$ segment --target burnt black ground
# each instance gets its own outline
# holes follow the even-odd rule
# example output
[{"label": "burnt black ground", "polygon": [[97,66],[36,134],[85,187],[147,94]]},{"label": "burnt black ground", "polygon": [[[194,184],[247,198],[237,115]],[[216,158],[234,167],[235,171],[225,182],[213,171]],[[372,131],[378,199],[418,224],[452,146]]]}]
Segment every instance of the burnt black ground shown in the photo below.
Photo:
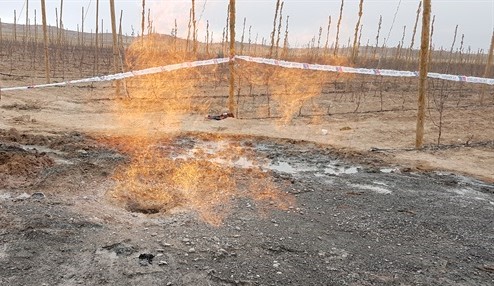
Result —
[{"label": "burnt black ground", "polygon": [[[64,162],[48,168],[32,181],[32,185],[0,189],[0,285],[494,285],[494,186],[462,176],[435,172],[427,173],[401,172],[398,167],[388,169],[379,162],[353,156],[350,162],[334,150],[308,143],[250,138],[229,138],[265,158],[269,158],[274,166],[291,166],[295,171],[267,170],[283,190],[295,196],[296,205],[286,210],[274,208],[262,211],[250,199],[238,198],[231,202],[233,209],[220,227],[212,226],[198,219],[194,212],[186,210],[162,214],[131,213],[115,204],[105,194],[112,186],[111,174],[116,167],[127,162],[125,156],[87,139],[81,140],[81,134],[66,134],[64,144],[52,144],[48,146],[64,153],[51,154]],[[191,148],[199,143],[198,139],[183,137],[171,143],[182,148]],[[344,171],[336,176],[323,171],[336,163]],[[30,194],[43,191],[45,198],[17,197],[23,193]],[[34,143],[59,141],[55,140],[39,140]]]}]

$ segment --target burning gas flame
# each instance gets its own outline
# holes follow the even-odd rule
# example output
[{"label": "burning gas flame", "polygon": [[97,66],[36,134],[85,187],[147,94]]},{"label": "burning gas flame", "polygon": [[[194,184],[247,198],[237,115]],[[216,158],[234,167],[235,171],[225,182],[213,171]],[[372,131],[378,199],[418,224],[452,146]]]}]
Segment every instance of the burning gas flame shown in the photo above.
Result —
[{"label": "burning gas flame", "polygon": [[[294,204],[294,198],[279,189],[283,186],[275,183],[267,173],[258,168],[238,168],[230,163],[243,156],[255,161],[258,155],[237,144],[229,143],[214,151],[192,149],[186,144],[180,145],[179,138],[185,117],[194,112],[204,113],[211,108],[209,100],[194,96],[212,84],[202,74],[217,74],[222,69],[214,66],[197,69],[185,69],[171,72],[132,78],[126,82],[129,97],[115,101],[115,115],[123,130],[130,135],[110,139],[108,143],[129,156],[130,161],[117,169],[114,175],[115,187],[110,193],[114,200],[130,211],[146,213],[170,213],[181,210],[193,210],[203,220],[213,225],[219,225],[233,208],[233,201],[240,197],[250,199],[262,209],[273,206],[284,209]],[[183,42],[178,43],[162,36],[152,35],[143,40],[139,39],[129,47],[126,58],[127,64],[131,69],[136,69],[177,63],[194,59],[186,50]],[[164,135],[155,131],[164,127],[173,130],[175,135]],[[201,139],[210,142],[222,142],[221,138],[211,135]],[[178,143],[180,156],[176,156],[177,151],[169,150]]]},{"label": "burning gas flame", "polygon": [[[223,144],[219,151],[211,154],[208,150],[189,152],[188,157],[181,157],[185,152],[177,154],[165,149],[175,138],[169,138],[165,140],[149,141],[129,140],[129,137],[112,138],[112,144],[131,157],[131,162],[120,167],[115,174],[116,187],[111,191],[111,195],[126,208],[131,211],[146,213],[165,213],[185,209],[195,211],[201,219],[213,225],[220,225],[233,207],[233,201],[237,198],[248,198],[258,205],[260,210],[273,206],[284,210],[295,203],[292,196],[280,190],[283,186],[276,184],[268,173],[258,168],[239,168],[231,164],[241,158],[250,158],[256,154],[251,151],[246,151],[241,147],[230,143]],[[216,143],[216,139],[205,136],[206,141]],[[190,148],[182,145],[183,149]]]}]

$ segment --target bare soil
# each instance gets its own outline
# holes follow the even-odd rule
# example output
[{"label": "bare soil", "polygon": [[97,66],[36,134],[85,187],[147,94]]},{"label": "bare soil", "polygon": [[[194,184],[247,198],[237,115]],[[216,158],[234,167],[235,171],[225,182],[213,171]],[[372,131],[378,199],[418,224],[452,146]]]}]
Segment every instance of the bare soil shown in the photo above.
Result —
[{"label": "bare soil", "polygon": [[[117,183],[114,176],[120,169],[132,165],[132,155],[123,150],[118,143],[123,138],[92,138],[77,132],[42,135],[23,134],[19,139],[16,131],[2,131],[2,154],[17,154],[25,164],[24,169],[37,170],[29,173],[12,169],[6,175],[17,180],[4,181],[0,195],[1,250],[0,283],[6,285],[309,285],[492,285],[494,278],[493,234],[494,186],[468,177],[436,172],[418,172],[405,168],[390,167],[377,156],[338,152],[329,147],[297,141],[254,137],[208,136],[201,134],[188,134],[160,140],[154,147],[163,157],[214,162],[227,172],[231,170],[236,194],[221,201],[229,207],[214,210],[226,213],[219,224],[213,224],[201,216],[201,209],[192,203],[135,208],[114,195]],[[269,180],[278,190],[278,197],[270,196],[267,200],[248,195],[252,190],[248,182],[255,179],[258,168],[263,168],[264,180]],[[244,155],[225,161],[214,161],[210,154],[242,147]],[[206,198],[210,186],[204,185],[202,189]]]}]

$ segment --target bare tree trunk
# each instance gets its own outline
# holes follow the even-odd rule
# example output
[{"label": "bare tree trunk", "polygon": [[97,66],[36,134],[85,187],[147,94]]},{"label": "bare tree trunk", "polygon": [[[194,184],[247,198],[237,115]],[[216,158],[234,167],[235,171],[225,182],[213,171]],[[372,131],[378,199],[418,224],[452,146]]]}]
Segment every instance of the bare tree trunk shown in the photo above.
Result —
[{"label": "bare tree trunk", "polygon": [[434,28],[435,18],[435,14],[432,19],[431,27],[430,38],[429,52],[429,56],[428,60],[430,67],[431,65],[431,69],[433,68],[432,65],[432,56],[434,51],[433,46],[434,48],[433,44]]},{"label": "bare tree trunk", "polygon": [[235,71],[235,65],[234,61],[235,51],[235,12],[236,14],[235,7],[235,0],[230,0],[230,4],[229,17],[230,21],[229,25],[230,29],[230,55],[229,70],[230,74],[229,83],[229,105],[228,103],[230,113],[234,113],[235,111],[234,91],[235,87],[234,75]]},{"label": "bare tree trunk", "polygon": [[37,11],[35,8],[34,13],[34,26],[35,26],[34,30],[35,48],[34,57],[34,61],[35,63],[36,55],[38,40],[38,34],[37,17]]},{"label": "bare tree trunk", "polygon": [[342,0],[340,8],[340,12],[338,21],[337,26],[336,38],[335,42],[334,51],[334,56],[336,56],[338,52],[339,37],[341,22],[343,13],[344,1],[345,0]]},{"label": "bare tree trunk", "polygon": [[240,54],[243,55],[244,41],[245,32],[246,22],[246,17],[244,17],[243,26],[241,40]]},{"label": "bare tree trunk", "polygon": [[378,28],[376,38],[376,42],[375,47],[373,53],[373,60],[375,60],[376,59],[377,51],[379,44],[379,38],[382,25],[382,15],[380,15],[380,18],[378,24]]},{"label": "bare tree trunk", "polygon": [[153,32],[154,34],[153,28],[154,30],[153,23],[154,20],[151,20],[151,13],[150,8],[148,8],[147,23],[148,21],[147,32],[148,30],[147,34],[148,36],[152,34]]},{"label": "bare tree trunk", "polygon": [[424,6],[422,22],[421,54],[420,59],[420,69],[419,86],[418,105],[418,109],[416,129],[416,135],[415,146],[417,149],[421,149],[423,145],[424,129],[425,118],[426,96],[426,90],[428,66],[429,39],[430,33],[430,24],[431,4],[431,0],[424,0]]},{"label": "bare tree trunk", "polygon": [[[61,23],[61,20],[59,21],[57,8],[55,8],[56,20],[56,34],[57,32],[56,39],[56,54],[54,62],[52,65],[53,69],[56,71],[59,60],[61,57],[61,44],[60,40],[61,30],[61,25],[58,24]],[[62,68],[62,79],[64,76],[64,67],[63,67]],[[61,61],[62,65],[62,67],[65,64],[63,60]],[[62,11],[60,11],[60,16],[62,13]]]},{"label": "bare tree trunk", "polygon": [[145,25],[145,0],[142,0],[142,10],[141,27],[141,38],[143,44],[144,33]]},{"label": "bare tree trunk", "polygon": [[209,20],[205,21],[207,22],[206,27],[206,39],[205,37],[206,43],[206,54],[209,58],[209,44],[210,46],[209,41],[210,41],[209,24]]},{"label": "bare tree trunk", "polygon": [[[125,72],[124,67],[122,52],[124,48],[122,29],[123,10],[121,10],[119,22],[118,43],[118,56],[120,67],[120,72]],[[125,79],[121,80],[121,81],[123,89],[123,93],[128,97],[129,95]]]},{"label": "bare tree trunk", "polygon": [[60,6],[60,10],[59,27],[57,38],[57,45],[60,47],[63,28],[63,22],[62,18],[63,12],[63,0],[61,0]]},{"label": "bare tree trunk", "polygon": [[195,9],[195,0],[192,0],[192,26],[193,30],[192,32],[193,50],[194,56],[198,55],[197,54],[197,34],[196,26]]},{"label": "bare tree trunk", "polygon": [[279,14],[279,18],[278,31],[277,36],[275,49],[276,49],[275,57],[278,58],[279,55],[278,54],[279,44],[281,32],[282,23],[283,15],[282,17],[284,2],[282,2],[280,8]]},{"label": "bare tree trunk", "polygon": [[48,43],[47,24],[46,13],[45,0],[41,0],[42,17],[43,33],[44,40],[45,60],[45,71],[46,79],[47,83],[50,83],[50,65],[48,49]]},{"label": "bare tree trunk", "polygon": [[101,47],[99,48],[103,49],[104,45],[104,20],[102,17],[101,22],[101,33],[100,37],[101,43]]},{"label": "bare tree trunk", "polygon": [[420,15],[421,8],[422,2],[419,2],[419,5],[417,10],[416,19],[414,25],[412,34],[411,41],[409,48],[407,52],[406,59],[406,61],[407,67],[410,60],[413,60],[413,49],[415,38],[417,28]]},{"label": "bare tree trunk", "polygon": [[[37,16],[36,9],[34,9],[34,40],[36,43],[36,47],[38,46],[38,21]],[[34,50],[36,51],[38,49]]]},{"label": "bare tree trunk", "polygon": [[[493,62],[494,56],[493,54],[494,50],[494,31],[493,31],[488,57],[487,62],[483,76],[486,78],[489,77],[490,73],[490,69]],[[483,103],[485,92],[485,85],[482,86],[480,101],[481,106]]]},{"label": "bare tree trunk", "polygon": [[[113,40],[113,58],[114,74],[118,73],[119,51],[118,52],[117,40],[116,21],[114,0],[110,0],[111,23],[111,24]],[[116,82],[116,95],[120,97],[120,82],[118,79]]]},{"label": "bare tree trunk", "polygon": [[29,0],[26,0],[26,20],[24,30],[25,28],[24,40],[24,44],[26,45],[28,40],[29,28]]},{"label": "bare tree trunk", "polygon": [[84,7],[82,7],[81,24],[81,44],[84,48],[85,43],[84,45]]},{"label": "bare tree trunk", "polygon": [[17,42],[17,23],[16,10],[14,10],[14,41]]},{"label": "bare tree trunk", "polygon": [[99,41],[98,35],[99,25],[98,27],[99,21],[99,0],[96,0],[96,14],[95,33],[95,53],[94,60],[93,73],[95,74],[99,74],[99,52],[98,39]]},{"label": "bare tree trunk", "polygon": [[186,43],[186,53],[190,52],[189,51],[189,45],[191,33],[192,21],[192,9],[189,9],[189,14],[188,29]]},{"label": "bare tree trunk", "polygon": [[[123,47],[123,39],[122,30],[122,26],[123,10],[121,10],[119,22],[118,39],[118,43],[119,51],[121,50],[119,49]],[[120,58],[122,57],[120,56],[119,56]],[[123,69],[123,66],[122,67]]]},{"label": "bare tree trunk", "polygon": [[[438,132],[437,145],[440,145],[441,141],[443,127],[444,109],[447,97],[448,96],[444,94],[444,88],[446,84],[446,83],[445,79],[441,82],[441,86],[439,90],[439,100],[437,101],[435,100],[435,96],[433,95],[435,103],[439,113],[439,121],[437,125],[438,129],[439,129]],[[453,54],[454,46],[456,42],[458,25],[456,25],[454,33],[454,36],[447,61],[447,65],[446,68],[445,73],[449,73],[450,69],[453,59]]]},{"label": "bare tree trunk", "polygon": [[276,5],[275,12],[275,16],[273,22],[273,30],[271,34],[271,44],[270,48],[269,57],[272,57],[275,40],[276,28],[278,13],[280,5],[280,0],[277,0]]},{"label": "bare tree trunk", "polygon": [[251,47],[252,40],[251,37],[251,33],[252,25],[250,25],[249,28],[249,32],[248,32],[249,34],[248,45],[249,43],[248,52],[250,55]]},{"label": "bare tree trunk", "polygon": [[355,29],[354,39],[353,46],[352,55],[351,60],[354,65],[358,54],[359,47],[358,44],[358,34],[361,20],[363,13],[363,0],[360,0],[359,7],[358,20]]},{"label": "bare tree trunk", "polygon": [[406,25],[404,25],[402,35],[402,37],[398,45],[397,50],[396,52],[394,61],[397,66],[400,66],[400,64],[399,62],[401,58],[401,54],[403,49],[405,36],[406,36]]},{"label": "bare tree trunk", "polygon": [[[227,16],[225,30],[224,37],[224,42],[226,47],[226,43],[230,41],[228,40],[229,36],[229,32],[230,14],[230,4],[229,2],[227,9]],[[226,51],[226,48],[222,47],[222,49]],[[225,51],[224,53],[226,53]]]},{"label": "bare tree trunk", "polygon": [[329,48],[329,39],[331,23],[332,20],[331,16],[329,16],[327,30],[325,45],[324,47],[325,53],[327,53]]},{"label": "bare tree trunk", "polygon": [[[285,33],[283,47],[281,58],[286,58],[288,54],[288,45],[289,21],[289,16],[287,15],[285,31]],[[257,37],[256,40],[257,42]]]}]

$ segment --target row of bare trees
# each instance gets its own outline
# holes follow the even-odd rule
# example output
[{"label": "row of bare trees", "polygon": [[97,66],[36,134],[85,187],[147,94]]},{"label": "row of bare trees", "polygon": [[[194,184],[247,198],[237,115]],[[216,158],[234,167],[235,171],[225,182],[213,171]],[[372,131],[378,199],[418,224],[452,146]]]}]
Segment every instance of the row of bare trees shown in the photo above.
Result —
[{"label": "row of bare trees", "polygon": [[[259,35],[252,35],[252,25],[247,27],[247,19],[243,18],[242,34],[240,40],[236,45],[238,51],[242,54],[308,62],[354,65],[361,67],[418,70],[419,51],[414,49],[416,31],[423,3],[419,0],[409,46],[405,46],[406,26],[404,26],[401,41],[394,47],[387,44],[389,40],[381,37],[382,15],[379,20],[375,43],[361,43],[362,33],[364,26],[360,21],[364,12],[364,1],[360,0],[357,20],[353,39],[349,37],[346,45],[341,44],[340,35],[341,25],[344,14],[345,0],[341,0],[334,44],[330,45],[332,18],[330,14],[326,31],[321,27],[316,35],[302,48],[289,48],[289,16],[283,15],[284,0],[276,0],[272,31],[269,39],[259,39]],[[99,0],[96,1],[96,9],[95,32],[91,31],[89,35],[84,29],[85,23],[84,6],[82,9],[80,29],[78,24],[77,33],[65,30],[63,22],[63,0],[60,0],[60,8],[56,12],[56,27],[48,27],[44,24],[42,39],[38,30],[35,11],[34,25],[30,25],[30,19],[26,9],[26,24],[20,26],[16,23],[7,31],[0,30],[0,46],[5,46],[7,41],[17,43],[21,40],[25,47],[32,46],[40,41],[44,44],[45,54],[51,55],[48,50],[56,49],[60,50],[75,46],[81,56],[85,55],[93,60],[94,64],[93,74],[100,74],[98,62],[103,49],[113,50],[113,36],[104,32],[103,20],[99,18]],[[453,70],[459,74],[483,76],[488,58],[486,51],[479,49],[475,51],[465,45],[464,40],[465,35],[461,34],[461,41],[456,41],[458,27],[456,27],[454,43],[450,49],[436,48],[433,43],[434,16],[432,20],[429,60],[430,59],[429,71],[444,73]],[[198,28],[195,9],[195,1],[192,0],[186,39],[179,39],[177,35],[178,28],[176,22],[171,34],[174,44],[174,50],[193,54],[198,58],[228,55],[230,49],[229,44],[230,40],[229,13],[220,43],[213,41],[213,32],[209,31],[209,21],[206,27],[206,36],[203,42],[198,39]],[[130,37],[122,35],[122,25],[123,11],[120,11],[120,25],[116,25],[116,44],[119,50],[117,55],[124,56],[124,50],[135,34]],[[145,33],[146,17],[146,2],[142,0],[141,40]],[[148,35],[154,32],[153,22],[148,8],[147,19],[147,29]],[[118,64],[126,61],[118,57],[113,60]],[[22,37],[17,34],[22,26]],[[92,50],[91,55],[86,54]],[[282,32],[284,27],[284,37]]]},{"label": "row of bare trees", "polygon": [[[417,138],[423,133],[423,124],[426,102],[426,85],[425,74],[429,71],[474,75],[488,77],[493,58],[494,32],[491,42],[491,47],[487,55],[481,50],[474,51],[465,47],[463,34],[458,42],[458,25],[455,29],[450,49],[435,48],[433,41],[435,19],[430,14],[430,1],[419,1],[409,46],[405,46],[406,26],[403,27],[403,32],[400,42],[394,47],[387,44],[393,24],[386,39],[381,40],[383,16],[379,18],[375,44],[361,44],[363,26],[361,21],[364,10],[364,0],[359,0],[358,18],[353,36],[349,38],[346,45],[340,43],[340,33],[345,1],[341,0],[336,30],[336,41],[330,46],[332,15],[329,16],[326,31],[321,26],[317,33],[304,48],[289,48],[289,16],[283,16],[284,1],[277,0],[275,6],[273,28],[269,38],[252,37],[252,26],[246,27],[247,19],[243,18],[242,35],[237,43],[235,36],[235,0],[229,0],[227,22],[223,32],[221,42],[213,42],[213,33],[209,31],[209,21],[206,27],[206,36],[204,41],[199,41],[195,5],[195,1],[191,0],[187,35],[187,39],[178,39],[176,20],[170,36],[155,34],[149,8],[147,15],[147,37],[168,39],[166,47],[178,55],[174,58],[183,60],[228,55],[232,58],[238,50],[242,54],[297,61],[366,67],[415,70],[419,67],[421,75],[418,86],[419,98],[418,103]],[[0,53],[2,58],[7,57],[12,68],[19,48],[33,57],[32,64],[36,65],[39,50],[43,49],[46,82],[50,82],[52,76],[66,77],[67,63],[75,61],[80,70],[80,76],[89,69],[84,65],[92,66],[92,75],[103,73],[117,73],[131,67],[124,53],[130,39],[144,44],[144,34],[146,19],[146,2],[142,0],[141,35],[126,37],[122,36],[122,25],[123,11],[120,11],[120,20],[118,26],[115,11],[114,0],[110,0],[111,22],[111,37],[100,32],[99,20],[99,0],[96,1],[96,26],[95,33],[88,36],[84,29],[85,16],[83,7],[81,25],[76,34],[64,29],[62,18],[63,12],[63,0],[60,0],[60,14],[56,13],[57,17],[57,27],[47,27],[45,1],[42,0],[42,41],[38,34],[38,27],[35,12],[34,33],[26,12],[26,23],[23,27],[22,37],[17,36],[18,24],[14,24],[8,32],[4,30],[5,25],[0,25]],[[238,82],[238,94],[242,77],[231,61],[230,65],[229,96],[228,105],[231,112],[236,109],[234,99],[235,83]],[[438,123],[440,131],[442,124],[442,114],[445,104],[445,84],[443,80],[437,89],[441,92],[433,94],[434,103],[440,112]],[[414,49],[418,23],[423,8],[421,47],[419,51]],[[117,94],[121,93],[121,88],[126,86],[117,81],[116,86]],[[362,96],[356,96],[357,106],[355,111],[359,110]],[[268,88],[272,78],[267,75],[264,79]],[[486,89],[482,87],[480,101],[483,102]],[[423,144],[417,139],[417,146]],[[70,52],[73,60],[68,60]],[[103,24],[101,20],[101,31],[103,31]],[[380,83],[382,95],[382,79]],[[8,52],[2,53],[5,48]],[[270,99],[268,95],[268,107]]]}]

